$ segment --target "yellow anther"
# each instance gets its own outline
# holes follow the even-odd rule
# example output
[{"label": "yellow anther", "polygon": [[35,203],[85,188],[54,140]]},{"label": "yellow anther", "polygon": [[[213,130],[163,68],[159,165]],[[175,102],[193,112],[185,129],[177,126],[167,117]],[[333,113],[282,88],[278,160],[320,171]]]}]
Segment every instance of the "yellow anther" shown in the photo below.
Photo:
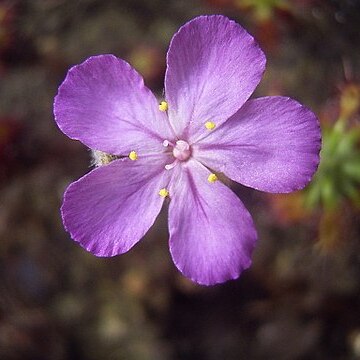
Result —
[{"label": "yellow anther", "polygon": [[168,110],[168,103],[166,101],[162,101],[159,105],[159,110],[164,112]]},{"label": "yellow anther", "polygon": [[134,161],[138,159],[138,156],[136,152],[135,151],[131,151],[128,156],[130,160],[133,160]]},{"label": "yellow anther", "polygon": [[211,173],[208,177],[208,181],[211,183],[213,183],[217,181],[218,179],[217,175],[213,173]]},{"label": "yellow anther", "polygon": [[205,126],[207,130],[213,130],[216,126],[217,125],[213,122],[209,121],[205,123]]},{"label": "yellow anther", "polygon": [[169,192],[166,188],[162,188],[159,192],[158,194],[162,197],[165,198],[169,195]]}]

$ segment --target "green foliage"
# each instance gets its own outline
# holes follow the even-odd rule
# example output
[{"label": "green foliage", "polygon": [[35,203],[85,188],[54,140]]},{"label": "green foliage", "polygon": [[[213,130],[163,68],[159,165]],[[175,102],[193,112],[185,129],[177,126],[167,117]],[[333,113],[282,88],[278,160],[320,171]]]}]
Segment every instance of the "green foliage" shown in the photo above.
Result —
[{"label": "green foliage", "polygon": [[237,0],[236,3],[240,8],[251,8],[254,12],[255,18],[258,20],[268,20],[272,17],[274,9],[288,9],[288,4],[283,0]]},{"label": "green foliage", "polygon": [[338,206],[344,200],[350,200],[355,206],[360,207],[360,194],[359,190],[360,180],[360,151],[359,147],[360,137],[360,127],[346,129],[346,121],[340,117],[333,127],[323,128],[323,141],[319,168],[312,182],[309,186],[305,193],[305,203],[307,207],[314,208],[321,205],[326,209],[333,209]]}]

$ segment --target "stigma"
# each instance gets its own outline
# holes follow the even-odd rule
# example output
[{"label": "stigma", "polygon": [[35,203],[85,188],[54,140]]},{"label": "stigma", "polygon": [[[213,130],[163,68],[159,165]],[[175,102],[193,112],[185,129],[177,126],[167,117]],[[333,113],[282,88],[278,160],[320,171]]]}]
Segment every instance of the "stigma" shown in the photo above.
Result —
[{"label": "stigma", "polygon": [[173,149],[173,156],[180,161],[184,161],[188,160],[191,154],[191,150],[190,146],[186,141],[182,140],[177,140]]},{"label": "stigma", "polygon": [[172,146],[172,154],[175,160],[171,163],[164,166],[166,170],[170,170],[175,167],[175,166],[181,162],[184,162],[188,160],[191,156],[191,148],[189,144],[186,141],[182,140],[178,140],[174,143],[171,142],[167,140],[163,140],[163,146],[166,147]]}]

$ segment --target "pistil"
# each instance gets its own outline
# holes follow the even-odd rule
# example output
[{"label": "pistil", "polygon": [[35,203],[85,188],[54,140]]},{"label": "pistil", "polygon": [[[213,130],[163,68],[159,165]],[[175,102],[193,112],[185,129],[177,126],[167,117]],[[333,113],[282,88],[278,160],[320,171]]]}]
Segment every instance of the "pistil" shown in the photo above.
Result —
[{"label": "pistil", "polygon": [[182,140],[177,140],[175,144],[174,144],[167,140],[164,140],[163,145],[164,147],[173,146],[172,153],[174,157],[174,161],[170,164],[165,165],[165,170],[169,170],[175,167],[179,162],[183,162],[188,160],[190,158],[191,154],[191,148],[189,144],[186,141]]}]

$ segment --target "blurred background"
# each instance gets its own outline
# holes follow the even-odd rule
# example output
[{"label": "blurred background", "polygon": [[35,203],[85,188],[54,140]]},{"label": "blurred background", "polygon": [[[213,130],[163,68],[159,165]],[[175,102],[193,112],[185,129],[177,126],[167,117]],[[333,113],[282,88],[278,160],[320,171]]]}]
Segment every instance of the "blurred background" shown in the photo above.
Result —
[{"label": "blurred background", "polygon": [[[360,359],[360,241],[359,237],[360,179],[360,24],[360,1],[356,0],[94,0],[1,0],[0,5],[0,360],[123,359],[136,360],[159,359],[305,359]],[[128,61],[143,75],[148,86],[161,96],[165,66],[165,56],[169,41],[178,27],[198,14],[225,14],[247,28],[259,41],[268,58],[267,72],[255,95],[288,95],[305,104],[318,114],[323,131],[322,162],[312,184],[302,191],[288,195],[275,195],[258,192],[233,184],[233,190],[239,194],[254,217],[260,236],[251,267],[238,280],[212,287],[198,286],[185,279],[172,264],[168,250],[166,216],[165,210],[143,241],[126,255],[108,259],[95,258],[73,242],[63,228],[59,211],[63,192],[67,185],[90,170],[90,153],[83,145],[64,136],[56,127],[52,112],[53,98],[69,67],[94,54],[112,53]]]}]

